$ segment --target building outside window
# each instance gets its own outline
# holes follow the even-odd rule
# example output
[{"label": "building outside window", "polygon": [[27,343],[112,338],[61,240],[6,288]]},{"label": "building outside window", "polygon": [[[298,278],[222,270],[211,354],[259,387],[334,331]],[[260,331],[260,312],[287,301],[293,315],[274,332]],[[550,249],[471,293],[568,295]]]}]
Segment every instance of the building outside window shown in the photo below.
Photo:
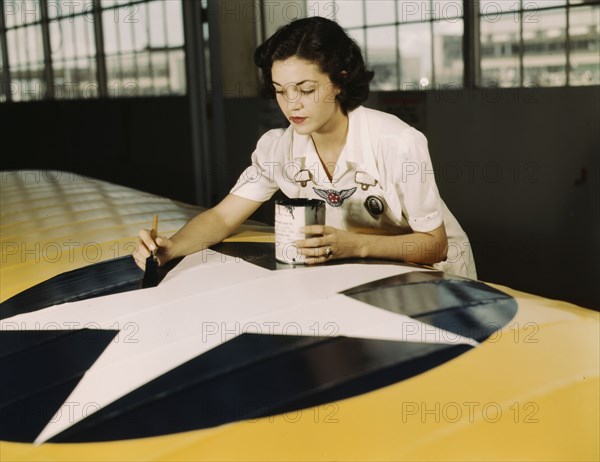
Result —
[{"label": "building outside window", "polygon": [[81,98],[154,96],[186,94],[185,60],[181,1],[175,0],[1,0],[4,26],[0,32],[0,44],[6,50],[7,64],[2,60],[3,73],[9,76],[3,84],[2,101],[27,101],[45,99],[77,99]]},{"label": "building outside window", "polygon": [[[600,83],[600,0],[479,0],[479,10],[481,86],[494,85],[503,87],[596,85]],[[462,86],[464,65],[463,51],[464,9],[475,7],[476,3],[462,0],[352,0],[314,1],[308,0],[306,14],[324,16],[338,21],[355,39],[363,49],[370,66],[376,73],[372,88],[376,90],[391,90],[455,88]]]},{"label": "building outside window", "polygon": [[566,86],[595,85],[600,84],[600,2],[596,1],[573,0],[503,1],[481,0],[480,5],[481,85],[493,84],[503,87],[536,86]]},{"label": "building outside window", "polygon": [[333,2],[308,2],[307,9],[308,15],[321,15],[336,20],[343,26],[362,48],[370,68],[375,71],[375,77],[371,88],[375,90],[415,90],[462,86],[463,78],[462,38],[463,32],[463,5],[461,0],[337,0]]},{"label": "building outside window", "polygon": [[[479,50],[480,86],[520,87],[525,86],[575,86],[600,84],[600,0],[481,0],[477,3],[460,0],[297,0],[308,16],[320,15],[338,21],[360,45],[370,66],[376,73],[371,88],[382,91],[409,90],[431,90],[462,87],[464,79],[463,37],[465,25],[465,9],[479,5]],[[181,0],[0,0],[3,14],[0,29],[2,83],[1,102],[52,99],[178,95],[187,93]],[[202,23],[206,39],[208,23]],[[256,0],[266,6],[268,0]]]}]

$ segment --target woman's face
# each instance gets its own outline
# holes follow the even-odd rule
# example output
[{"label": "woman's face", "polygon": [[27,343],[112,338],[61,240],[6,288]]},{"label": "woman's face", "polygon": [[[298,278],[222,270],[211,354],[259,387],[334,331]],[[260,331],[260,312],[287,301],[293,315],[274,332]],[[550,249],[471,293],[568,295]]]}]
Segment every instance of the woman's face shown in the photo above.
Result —
[{"label": "woman's face", "polygon": [[272,66],[272,79],[276,94],[277,101],[283,113],[290,122],[297,133],[306,135],[314,132],[319,133],[326,133],[334,129],[337,123],[344,118],[339,103],[335,97],[339,92],[325,73],[321,72],[318,65],[306,60],[294,57],[283,60],[275,61]]}]

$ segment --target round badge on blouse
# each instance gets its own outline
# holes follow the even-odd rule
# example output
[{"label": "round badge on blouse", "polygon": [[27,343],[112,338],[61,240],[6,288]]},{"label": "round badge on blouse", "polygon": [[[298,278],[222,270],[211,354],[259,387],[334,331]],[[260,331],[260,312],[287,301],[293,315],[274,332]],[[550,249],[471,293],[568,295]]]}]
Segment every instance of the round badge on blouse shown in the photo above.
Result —
[{"label": "round badge on blouse", "polygon": [[371,215],[376,216],[381,215],[384,211],[384,204],[381,198],[374,196],[368,196],[364,204],[365,207]]}]

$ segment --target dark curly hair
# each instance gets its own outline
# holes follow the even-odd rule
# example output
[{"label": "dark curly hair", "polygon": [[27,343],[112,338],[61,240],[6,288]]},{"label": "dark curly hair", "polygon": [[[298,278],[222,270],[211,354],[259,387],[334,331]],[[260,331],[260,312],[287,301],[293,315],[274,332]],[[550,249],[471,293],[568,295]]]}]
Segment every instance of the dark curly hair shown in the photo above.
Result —
[{"label": "dark curly hair", "polygon": [[369,97],[369,84],[375,74],[371,71],[367,70],[364,61],[360,48],[337,22],[321,17],[311,17],[296,20],[280,28],[267,40],[255,50],[254,59],[255,63],[262,71],[262,95],[272,98],[275,96],[272,80],[271,68],[274,61],[283,60],[295,56],[318,64],[321,71],[327,75],[334,85],[340,89],[340,93],[336,97],[344,113],[349,111],[359,106]]}]

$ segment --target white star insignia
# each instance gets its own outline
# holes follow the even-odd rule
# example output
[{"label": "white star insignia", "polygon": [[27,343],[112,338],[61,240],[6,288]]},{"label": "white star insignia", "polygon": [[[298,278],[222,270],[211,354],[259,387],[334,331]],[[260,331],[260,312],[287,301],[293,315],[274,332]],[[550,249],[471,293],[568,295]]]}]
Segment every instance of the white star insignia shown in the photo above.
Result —
[{"label": "white star insignia", "polygon": [[171,271],[158,287],[63,304],[5,319],[0,324],[0,330],[57,330],[73,328],[123,329],[107,347],[91,368],[87,371],[65,402],[80,404],[71,412],[58,412],[37,437],[35,443],[43,443],[86,417],[83,411],[90,414],[187,361],[241,334],[256,333],[279,335],[338,336],[386,340],[477,345],[476,341],[395,313],[369,305],[338,293],[356,286],[415,270],[401,265],[355,264],[307,267],[281,271],[270,271],[247,262],[209,250],[187,257]]}]

